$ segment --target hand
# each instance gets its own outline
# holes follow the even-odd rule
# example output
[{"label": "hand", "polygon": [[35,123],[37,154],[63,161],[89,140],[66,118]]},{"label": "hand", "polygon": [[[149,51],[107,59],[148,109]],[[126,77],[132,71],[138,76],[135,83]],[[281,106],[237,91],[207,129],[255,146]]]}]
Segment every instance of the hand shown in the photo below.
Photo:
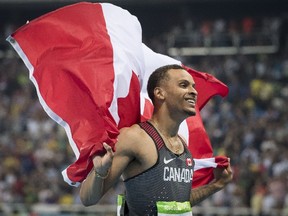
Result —
[{"label": "hand", "polygon": [[106,153],[102,156],[95,156],[93,159],[93,161],[94,167],[97,173],[102,176],[106,176],[109,171],[110,168],[112,164],[113,156],[114,158],[114,153],[112,149],[108,144],[104,143],[103,144],[104,149],[105,147]]},{"label": "hand", "polygon": [[227,168],[218,168],[214,169],[214,172],[215,182],[218,186],[218,187],[222,188],[230,182],[232,181],[233,177],[233,175],[230,163],[230,159],[227,160],[229,160],[229,164]]}]

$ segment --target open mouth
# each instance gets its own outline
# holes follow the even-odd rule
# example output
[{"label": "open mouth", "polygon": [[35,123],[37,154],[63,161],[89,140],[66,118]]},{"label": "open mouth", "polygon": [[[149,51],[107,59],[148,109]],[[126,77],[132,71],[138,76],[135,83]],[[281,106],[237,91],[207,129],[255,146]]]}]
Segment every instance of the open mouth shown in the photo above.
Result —
[{"label": "open mouth", "polygon": [[196,100],[194,99],[188,98],[190,99],[186,99],[186,101],[190,104],[194,106],[196,105]]}]

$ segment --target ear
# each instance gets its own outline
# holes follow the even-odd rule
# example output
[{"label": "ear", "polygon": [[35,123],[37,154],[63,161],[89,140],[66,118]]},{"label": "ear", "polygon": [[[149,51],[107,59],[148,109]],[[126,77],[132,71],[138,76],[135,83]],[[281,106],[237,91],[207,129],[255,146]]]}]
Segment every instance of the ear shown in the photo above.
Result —
[{"label": "ear", "polygon": [[156,99],[160,100],[164,100],[165,98],[165,93],[164,89],[160,87],[156,87],[154,90],[154,95]]}]

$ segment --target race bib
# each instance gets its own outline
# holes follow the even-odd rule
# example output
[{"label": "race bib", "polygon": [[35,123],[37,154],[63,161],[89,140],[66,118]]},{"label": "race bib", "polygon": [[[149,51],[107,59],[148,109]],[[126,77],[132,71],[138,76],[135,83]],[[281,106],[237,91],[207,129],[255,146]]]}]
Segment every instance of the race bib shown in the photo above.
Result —
[{"label": "race bib", "polygon": [[117,216],[125,216],[125,196],[123,194],[119,194],[117,197]]},{"label": "race bib", "polygon": [[164,201],[159,201],[155,203],[157,207],[158,216],[192,216],[192,209],[190,203],[191,202],[180,202],[172,201],[168,202]]},{"label": "race bib", "polygon": [[[160,201],[156,202],[158,216],[193,216],[192,213],[192,209],[190,203],[191,202],[183,202],[169,201],[171,202],[163,201]],[[127,215],[127,210],[125,207],[125,195],[121,194],[119,194],[117,198],[117,216],[123,216]]]}]

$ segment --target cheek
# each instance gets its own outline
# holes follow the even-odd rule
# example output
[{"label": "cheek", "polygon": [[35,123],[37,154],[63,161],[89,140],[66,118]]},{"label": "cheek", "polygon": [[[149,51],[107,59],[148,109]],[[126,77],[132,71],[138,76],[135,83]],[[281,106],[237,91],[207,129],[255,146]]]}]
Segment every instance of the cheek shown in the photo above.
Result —
[{"label": "cheek", "polygon": [[181,96],[175,94],[171,94],[168,99],[168,103],[173,105],[176,106],[182,106],[183,102],[184,102]]}]

